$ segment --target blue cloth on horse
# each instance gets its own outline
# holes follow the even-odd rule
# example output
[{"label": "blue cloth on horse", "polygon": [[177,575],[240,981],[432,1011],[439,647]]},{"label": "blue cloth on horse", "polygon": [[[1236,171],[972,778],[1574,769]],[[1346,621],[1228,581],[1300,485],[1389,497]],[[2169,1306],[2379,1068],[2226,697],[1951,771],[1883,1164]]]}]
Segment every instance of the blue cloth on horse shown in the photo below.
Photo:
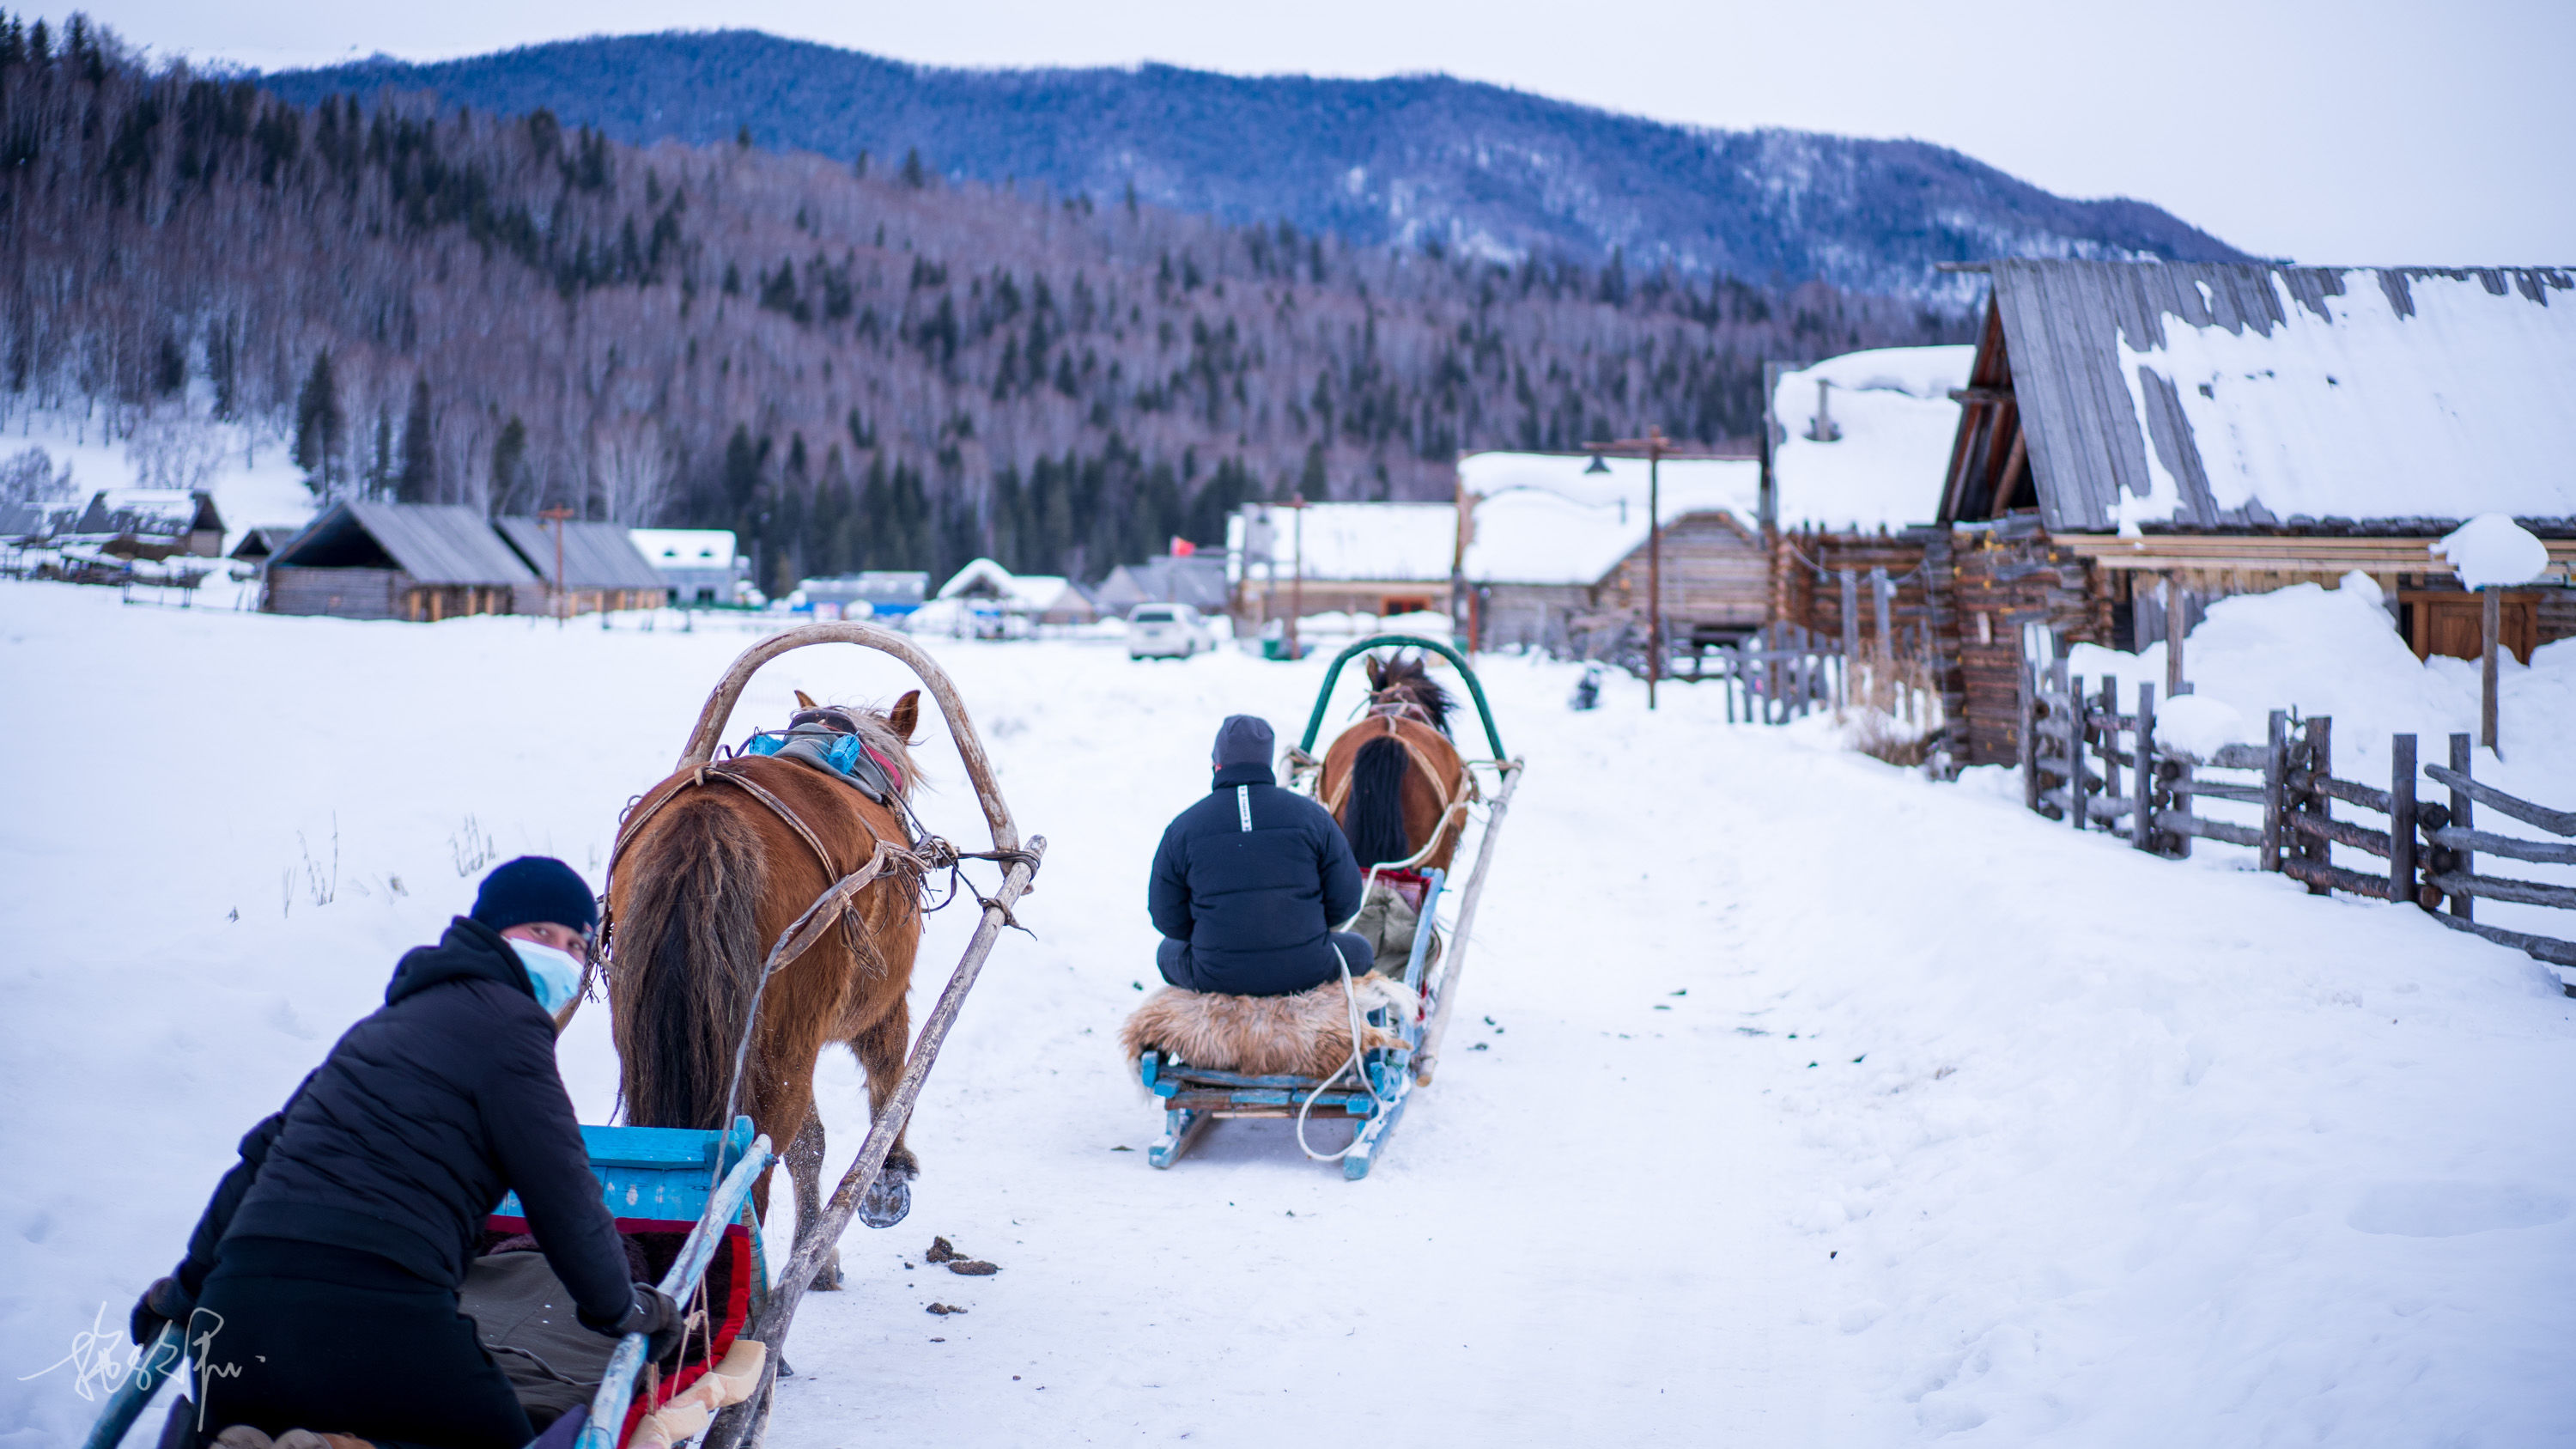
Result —
[{"label": "blue cloth on horse", "polygon": [[1175,817],[1157,849],[1149,890],[1149,910],[1154,924],[1167,940],[1157,962],[1167,982],[1191,990],[1249,996],[1286,995],[1338,978],[1340,965],[1330,937],[1332,924],[1352,918],[1361,902],[1362,875],[1342,831],[1320,804],[1278,786],[1267,764],[1242,762],[1218,770],[1210,796]]},{"label": "blue cloth on horse", "polygon": [[386,1005],[348,1029],[283,1110],[253,1127],[201,1218],[176,1277],[196,1293],[236,1237],[258,1236],[355,1250],[451,1294],[462,1281],[488,1215],[506,1191],[516,1190],[535,1236],[588,1324],[613,1325],[635,1302],[625,1251],[591,1171],[573,1111],[555,1064],[555,1029],[506,939],[479,922],[459,916],[439,944],[406,953],[387,991]]}]

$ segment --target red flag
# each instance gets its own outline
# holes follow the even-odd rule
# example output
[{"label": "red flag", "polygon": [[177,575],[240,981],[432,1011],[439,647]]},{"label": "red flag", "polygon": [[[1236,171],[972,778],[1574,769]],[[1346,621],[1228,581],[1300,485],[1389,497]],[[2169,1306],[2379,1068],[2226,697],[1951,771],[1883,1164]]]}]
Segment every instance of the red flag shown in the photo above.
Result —
[{"label": "red flag", "polygon": [[1172,536],[1169,546],[1171,557],[1192,557],[1196,550],[1196,545],[1187,539],[1177,536]]}]

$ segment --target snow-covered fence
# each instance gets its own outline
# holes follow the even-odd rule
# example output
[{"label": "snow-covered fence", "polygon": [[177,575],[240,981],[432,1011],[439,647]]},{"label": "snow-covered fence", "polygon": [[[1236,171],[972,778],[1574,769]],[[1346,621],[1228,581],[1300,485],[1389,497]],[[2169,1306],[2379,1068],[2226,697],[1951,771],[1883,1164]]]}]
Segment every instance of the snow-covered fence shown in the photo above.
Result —
[{"label": "snow-covered fence", "polygon": [[[2448,765],[2420,766],[2416,735],[2392,735],[2387,788],[2334,775],[2332,719],[2272,711],[2265,743],[2224,743],[2197,753],[2157,741],[2155,686],[2140,683],[2133,711],[2120,712],[2113,679],[2091,695],[2060,659],[2043,678],[2024,673],[2019,752],[2026,807],[2082,829],[2121,833],[2139,850],[2181,859],[2200,838],[2253,849],[2259,869],[2287,874],[2320,896],[2336,891],[2415,905],[2450,927],[2511,947],[2557,967],[2568,994],[2576,997],[2576,942],[2476,922],[2473,903],[2479,898],[2576,912],[2576,887],[2477,873],[2478,854],[2549,865],[2576,865],[2576,843],[2524,839],[2475,828],[2478,805],[2560,837],[2576,837],[2576,811],[2540,806],[2473,779],[2471,736],[2451,734]],[[2230,802],[2259,809],[2259,825],[2199,814],[2200,801]],[[2333,862],[2336,845],[2385,862],[2381,870],[2356,870]],[[2424,775],[2449,791],[2448,803],[2423,799]],[[2337,818],[2337,804],[2365,812],[2376,819]]]}]

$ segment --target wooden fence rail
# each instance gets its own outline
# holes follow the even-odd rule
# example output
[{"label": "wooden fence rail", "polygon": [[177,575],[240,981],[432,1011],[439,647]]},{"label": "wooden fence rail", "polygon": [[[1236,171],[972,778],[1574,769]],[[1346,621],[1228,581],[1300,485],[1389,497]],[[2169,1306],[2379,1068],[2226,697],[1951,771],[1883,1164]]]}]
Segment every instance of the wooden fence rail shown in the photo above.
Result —
[{"label": "wooden fence rail", "polygon": [[[2474,779],[2469,734],[2451,735],[2448,765],[2419,764],[2417,736],[2393,735],[2387,787],[2335,775],[2332,720],[2272,711],[2265,744],[2226,743],[2203,758],[2157,740],[2155,686],[2140,683],[2132,710],[2121,711],[2114,679],[2089,692],[2060,659],[2044,674],[2023,672],[2019,761],[2027,809],[2075,827],[2123,834],[2140,850],[2172,858],[2188,857],[2194,840],[2210,840],[2256,850],[2258,868],[2300,879],[2314,895],[2342,892],[2416,906],[2447,926],[2524,952],[2557,968],[2566,994],[2576,997],[2576,941],[2500,928],[2474,919],[2477,899],[2576,911],[2576,886],[2478,872],[2478,855],[2544,865],[2576,865],[2576,843],[2524,839],[2475,828],[2477,806],[2562,837],[2576,837],[2576,811],[2538,805]],[[2260,826],[2209,818],[2194,808],[2203,799],[2259,807]],[[2336,845],[2386,863],[2380,870],[2356,870],[2332,861]],[[2448,791],[2448,802],[2420,798],[2426,779]],[[2369,815],[2369,819],[2337,818],[2338,804]]]}]

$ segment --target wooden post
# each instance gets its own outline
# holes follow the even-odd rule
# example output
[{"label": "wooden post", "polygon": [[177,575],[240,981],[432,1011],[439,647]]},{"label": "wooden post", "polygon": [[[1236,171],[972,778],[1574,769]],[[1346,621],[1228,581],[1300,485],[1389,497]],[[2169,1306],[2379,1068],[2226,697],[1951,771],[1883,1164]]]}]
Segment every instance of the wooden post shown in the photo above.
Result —
[{"label": "wooden post", "polygon": [[2416,819],[2417,735],[2399,734],[2391,737],[2390,900],[2394,903],[2415,903],[2417,894],[2416,869],[2417,823]]},{"label": "wooden post", "polygon": [[2035,813],[2039,810],[2041,788],[2039,782],[2035,739],[2038,701],[2031,661],[2023,660],[2016,669],[2016,676],[2019,704],[2016,750],[2018,764],[2021,772],[2026,809]]},{"label": "wooden post", "polygon": [[2137,688],[2136,720],[2133,733],[2132,786],[2132,838],[2135,849],[2153,851],[2156,841],[2153,782],[2156,774],[2153,720],[2155,704],[2155,684],[2141,681]]},{"label": "wooden post", "polygon": [[2277,873],[2281,868],[2281,855],[2285,825],[2284,814],[2289,748],[2287,711],[2275,709],[2269,715],[2264,783],[2262,843],[2258,851],[2258,870]]},{"label": "wooden post", "polygon": [[2101,721],[2098,738],[2099,752],[2103,770],[2102,792],[2106,799],[2122,796],[2120,767],[2118,761],[2120,731],[2117,723],[2118,707],[2116,676],[2104,676],[2100,687]]},{"label": "wooden post", "polygon": [[1884,566],[1874,566],[1870,574],[1872,591],[1875,629],[1875,652],[1880,660],[1892,660],[1895,652],[1891,621],[1892,589]]},{"label": "wooden post", "polygon": [[2074,679],[2066,695],[2070,707],[2066,720],[2066,757],[2068,772],[2069,817],[2072,828],[2079,831],[2087,829],[2089,824],[2087,783],[2088,777],[2084,749],[2088,715],[2088,704],[2080,675]]},{"label": "wooden post", "polygon": [[[2299,794],[2298,811],[2326,820],[2332,819],[2332,797],[2322,789],[2321,782],[2332,775],[2331,718],[2317,717],[2305,721],[2305,764],[2310,777],[2310,787]],[[2300,858],[2319,865],[2331,864],[2330,846],[2323,838],[2302,832],[2296,844]],[[2308,894],[2330,895],[2330,886],[2312,881],[2307,883]]]},{"label": "wooden post", "polygon": [[[2451,825],[2463,831],[2474,829],[2475,802],[2465,789],[2453,786],[2449,793]],[[2472,777],[2474,756],[2470,736],[2464,733],[2453,733],[2449,741],[2450,768],[2464,777]],[[2474,920],[2473,898],[2464,892],[2450,896],[2450,915],[2464,922]],[[2462,878],[2474,874],[2474,853],[2464,848],[2456,852],[2453,873]]]},{"label": "wooden post", "polygon": [[1842,704],[1847,708],[1850,704],[1850,671],[1858,650],[1858,607],[1857,572],[1850,568],[1844,568],[1839,571],[1843,673]]},{"label": "wooden post", "polygon": [[2166,619],[2165,625],[2167,649],[2165,694],[2169,699],[2185,694],[2184,651],[2187,626],[2183,590],[2178,573],[2168,572],[2161,577]]},{"label": "wooden post", "polygon": [[2495,587],[2480,588],[2482,612],[2481,699],[2480,728],[2482,745],[2501,758],[2498,736],[2498,682],[2502,592]]}]

